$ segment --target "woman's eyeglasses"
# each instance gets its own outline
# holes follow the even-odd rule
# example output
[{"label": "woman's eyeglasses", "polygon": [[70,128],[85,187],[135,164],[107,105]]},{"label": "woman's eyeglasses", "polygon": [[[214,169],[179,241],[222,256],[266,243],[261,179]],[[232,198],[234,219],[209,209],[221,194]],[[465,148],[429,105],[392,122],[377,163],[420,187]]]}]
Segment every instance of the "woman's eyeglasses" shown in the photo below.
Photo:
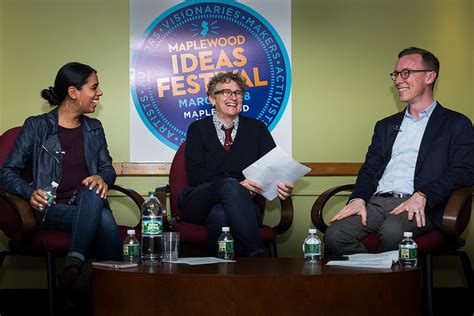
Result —
[{"label": "woman's eyeglasses", "polygon": [[216,91],[212,94],[216,95],[217,94],[222,94],[225,98],[229,98],[230,96],[234,94],[236,98],[240,98],[239,99],[243,98],[244,92],[240,90],[233,91],[229,89],[224,89]]}]

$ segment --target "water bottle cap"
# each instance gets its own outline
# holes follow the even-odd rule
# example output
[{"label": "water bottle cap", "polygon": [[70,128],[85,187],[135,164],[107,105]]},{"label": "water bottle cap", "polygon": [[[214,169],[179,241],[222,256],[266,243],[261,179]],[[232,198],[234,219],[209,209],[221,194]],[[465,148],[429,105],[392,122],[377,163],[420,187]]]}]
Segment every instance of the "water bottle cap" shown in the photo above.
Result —
[{"label": "water bottle cap", "polygon": [[317,230],[318,229],[312,228],[311,228],[308,230],[310,234],[316,234]]},{"label": "water bottle cap", "polygon": [[412,237],[413,235],[413,233],[411,232],[404,232],[403,236],[404,234],[404,237]]},{"label": "water bottle cap", "polygon": [[148,193],[148,197],[149,196],[153,195],[154,197],[155,193],[154,191],[149,191]]},{"label": "water bottle cap", "polygon": [[135,230],[131,229],[129,229],[128,231],[127,229],[127,234],[130,235],[135,235]]},{"label": "water bottle cap", "polygon": [[230,228],[228,227],[222,227],[222,232],[229,232],[230,230]]}]

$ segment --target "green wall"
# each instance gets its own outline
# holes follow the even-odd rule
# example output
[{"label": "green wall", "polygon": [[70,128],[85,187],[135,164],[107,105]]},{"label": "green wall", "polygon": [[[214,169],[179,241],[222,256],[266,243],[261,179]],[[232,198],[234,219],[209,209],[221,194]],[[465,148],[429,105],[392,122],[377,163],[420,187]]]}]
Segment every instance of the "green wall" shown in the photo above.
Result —
[{"label": "green wall", "polygon": [[[403,105],[398,102],[388,73],[392,72],[398,51],[409,46],[419,46],[435,52],[441,61],[441,71],[435,96],[443,104],[474,118],[473,100],[474,72],[473,50],[474,36],[474,6],[471,0],[292,0],[293,135],[293,152],[295,160],[320,162],[331,161],[362,161],[369,143],[374,124],[379,119],[402,109]],[[66,62],[76,60],[92,65],[97,69],[104,95],[99,110],[93,115],[103,121],[111,153],[115,161],[129,161],[129,13],[128,0],[0,0],[0,131],[22,124],[26,117],[44,112],[49,108],[39,96],[40,90],[52,84],[57,70]],[[280,256],[300,256],[300,246],[310,224],[310,209],[317,195],[330,186],[354,181],[354,178],[305,178],[297,184],[294,196],[295,216],[293,225],[289,232],[279,238]],[[13,258],[6,261],[0,273],[0,288],[45,287],[43,261]],[[460,265],[454,260],[436,260],[435,282],[443,286],[461,286],[463,281],[459,275]],[[129,185],[143,194],[158,184],[167,182],[167,178],[120,178],[117,183]],[[138,220],[138,216],[123,206],[120,197],[111,201],[120,222],[133,223]],[[465,235],[468,240],[466,249],[474,262],[474,225],[470,225]],[[272,202],[266,216],[266,222],[270,224],[277,222],[278,211]],[[0,235],[0,249],[6,249],[6,239]],[[341,197],[336,208],[344,203]]]}]

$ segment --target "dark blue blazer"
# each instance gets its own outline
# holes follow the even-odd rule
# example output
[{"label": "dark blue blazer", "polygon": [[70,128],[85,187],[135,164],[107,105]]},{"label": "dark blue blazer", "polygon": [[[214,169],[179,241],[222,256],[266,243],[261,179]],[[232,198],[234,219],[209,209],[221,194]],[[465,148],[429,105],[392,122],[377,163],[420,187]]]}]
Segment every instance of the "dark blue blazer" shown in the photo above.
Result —
[{"label": "dark blue blazer", "polygon": [[[423,136],[416,163],[414,178],[414,191],[420,191],[427,196],[426,214],[440,227],[445,203],[454,190],[463,186],[471,186],[474,182],[474,132],[472,123],[465,115],[445,108],[438,103],[430,117]],[[355,185],[355,189],[349,199],[362,198],[367,202],[375,192],[379,181],[391,157],[393,145],[404,116],[405,110],[377,122],[373,137]]]}]

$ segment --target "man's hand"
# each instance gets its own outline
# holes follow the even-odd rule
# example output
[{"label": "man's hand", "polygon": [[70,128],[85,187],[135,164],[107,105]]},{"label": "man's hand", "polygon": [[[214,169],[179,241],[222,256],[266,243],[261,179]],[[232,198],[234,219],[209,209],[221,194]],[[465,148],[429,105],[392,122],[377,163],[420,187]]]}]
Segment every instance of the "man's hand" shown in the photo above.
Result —
[{"label": "man's hand", "polygon": [[397,215],[403,212],[408,212],[408,220],[412,221],[414,217],[418,227],[423,227],[426,225],[425,210],[426,203],[426,199],[423,195],[416,191],[410,198],[395,208],[389,213],[392,215]]},{"label": "man's hand", "polygon": [[333,222],[346,218],[353,215],[357,215],[361,216],[361,221],[364,226],[366,226],[367,222],[367,213],[364,200],[357,198],[352,201],[343,208],[333,217],[332,217],[330,221]]},{"label": "man's hand", "polygon": [[262,186],[258,183],[252,180],[248,179],[244,179],[244,180],[240,182],[241,185],[249,190],[252,197],[256,195],[256,194],[260,194],[261,190],[262,190]]},{"label": "man's hand", "polygon": [[284,200],[289,197],[292,193],[293,192],[294,184],[292,183],[279,183],[277,186],[278,194],[279,198],[283,200]]},{"label": "man's hand", "polygon": [[104,181],[101,176],[97,175],[93,175],[86,178],[82,181],[82,184],[88,187],[89,190],[91,190],[97,185],[96,195],[97,193],[102,199],[106,199],[108,191],[108,186]]},{"label": "man's hand", "polygon": [[45,191],[41,189],[37,189],[31,195],[29,203],[32,208],[41,211],[43,211],[43,208],[48,202]]}]

